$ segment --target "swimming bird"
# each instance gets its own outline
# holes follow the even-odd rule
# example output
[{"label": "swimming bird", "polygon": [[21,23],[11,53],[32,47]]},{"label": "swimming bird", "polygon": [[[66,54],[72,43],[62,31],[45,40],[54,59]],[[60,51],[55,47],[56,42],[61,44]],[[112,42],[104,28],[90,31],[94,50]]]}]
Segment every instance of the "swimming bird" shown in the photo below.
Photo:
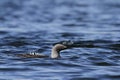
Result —
[{"label": "swimming bird", "polygon": [[[71,41],[63,41],[55,43],[54,43],[52,48],[50,58],[60,58],[61,56],[60,55],[60,51],[71,48],[73,44],[73,42]],[[49,56],[42,54],[40,54],[36,52],[32,52],[28,54],[18,54],[17,56],[21,57],[30,58],[44,58],[49,57]]]}]

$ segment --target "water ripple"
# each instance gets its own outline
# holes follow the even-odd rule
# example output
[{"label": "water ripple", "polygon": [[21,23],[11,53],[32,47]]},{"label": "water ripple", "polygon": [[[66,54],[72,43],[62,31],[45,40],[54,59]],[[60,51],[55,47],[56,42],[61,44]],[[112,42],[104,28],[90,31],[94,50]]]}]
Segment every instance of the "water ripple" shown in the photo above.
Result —
[{"label": "water ripple", "polygon": [[[119,0],[113,1],[115,0],[90,0],[92,1],[86,0],[81,1],[79,0],[51,0],[47,1],[41,0],[0,0],[0,76],[0,80],[14,80],[18,79],[23,80],[40,80],[38,79],[47,80],[119,80],[120,72],[120,35],[119,37],[120,31],[119,27],[120,23],[120,9],[119,11],[120,4]],[[65,40],[72,40],[74,43],[74,48],[62,51],[61,54],[62,57],[60,59],[42,58],[23,58],[15,56],[15,55],[20,53],[24,54],[28,53],[32,51],[37,51],[43,54],[50,55],[52,46],[53,43]]]}]

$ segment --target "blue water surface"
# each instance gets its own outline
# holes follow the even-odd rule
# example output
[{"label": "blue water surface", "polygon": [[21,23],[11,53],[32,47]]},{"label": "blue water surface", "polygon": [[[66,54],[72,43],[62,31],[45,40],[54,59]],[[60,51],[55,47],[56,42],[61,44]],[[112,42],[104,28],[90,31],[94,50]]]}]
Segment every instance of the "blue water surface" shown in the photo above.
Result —
[{"label": "blue water surface", "polygon": [[[0,80],[120,80],[120,0],[0,0]],[[44,58],[22,58],[13,55],[22,53],[25,54],[35,50],[39,49],[39,52],[48,55],[51,53],[52,44],[61,41],[65,41],[63,40],[68,40],[77,41],[77,47],[70,49],[65,50],[60,53],[62,57],[58,59]]]}]

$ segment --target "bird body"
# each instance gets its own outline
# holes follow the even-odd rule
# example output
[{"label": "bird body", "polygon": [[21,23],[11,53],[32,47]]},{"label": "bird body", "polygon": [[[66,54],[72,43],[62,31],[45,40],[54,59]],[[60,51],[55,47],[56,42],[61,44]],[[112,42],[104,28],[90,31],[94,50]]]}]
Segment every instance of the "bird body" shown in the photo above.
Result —
[{"label": "bird body", "polygon": [[[70,48],[73,43],[70,41],[61,41],[63,42],[56,43],[53,47],[51,51],[50,59],[51,58],[60,58],[60,51],[62,51],[62,50]],[[46,55],[33,52],[34,53],[24,54],[20,54],[16,55],[19,57],[30,58],[43,58],[50,57]]]}]

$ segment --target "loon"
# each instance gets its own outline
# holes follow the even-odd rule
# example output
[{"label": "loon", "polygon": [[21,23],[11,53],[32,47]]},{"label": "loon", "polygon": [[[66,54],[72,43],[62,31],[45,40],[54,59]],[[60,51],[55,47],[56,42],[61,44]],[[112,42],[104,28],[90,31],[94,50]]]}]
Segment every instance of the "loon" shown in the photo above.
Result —
[{"label": "loon", "polygon": [[[61,56],[60,55],[60,51],[71,48],[73,44],[73,42],[71,41],[60,41],[62,42],[54,43],[53,45],[53,49],[52,47],[50,58],[60,58]],[[50,56],[42,54],[41,54],[34,52],[30,52],[32,53],[24,54],[19,54],[16,56],[27,58],[45,58]]]}]

